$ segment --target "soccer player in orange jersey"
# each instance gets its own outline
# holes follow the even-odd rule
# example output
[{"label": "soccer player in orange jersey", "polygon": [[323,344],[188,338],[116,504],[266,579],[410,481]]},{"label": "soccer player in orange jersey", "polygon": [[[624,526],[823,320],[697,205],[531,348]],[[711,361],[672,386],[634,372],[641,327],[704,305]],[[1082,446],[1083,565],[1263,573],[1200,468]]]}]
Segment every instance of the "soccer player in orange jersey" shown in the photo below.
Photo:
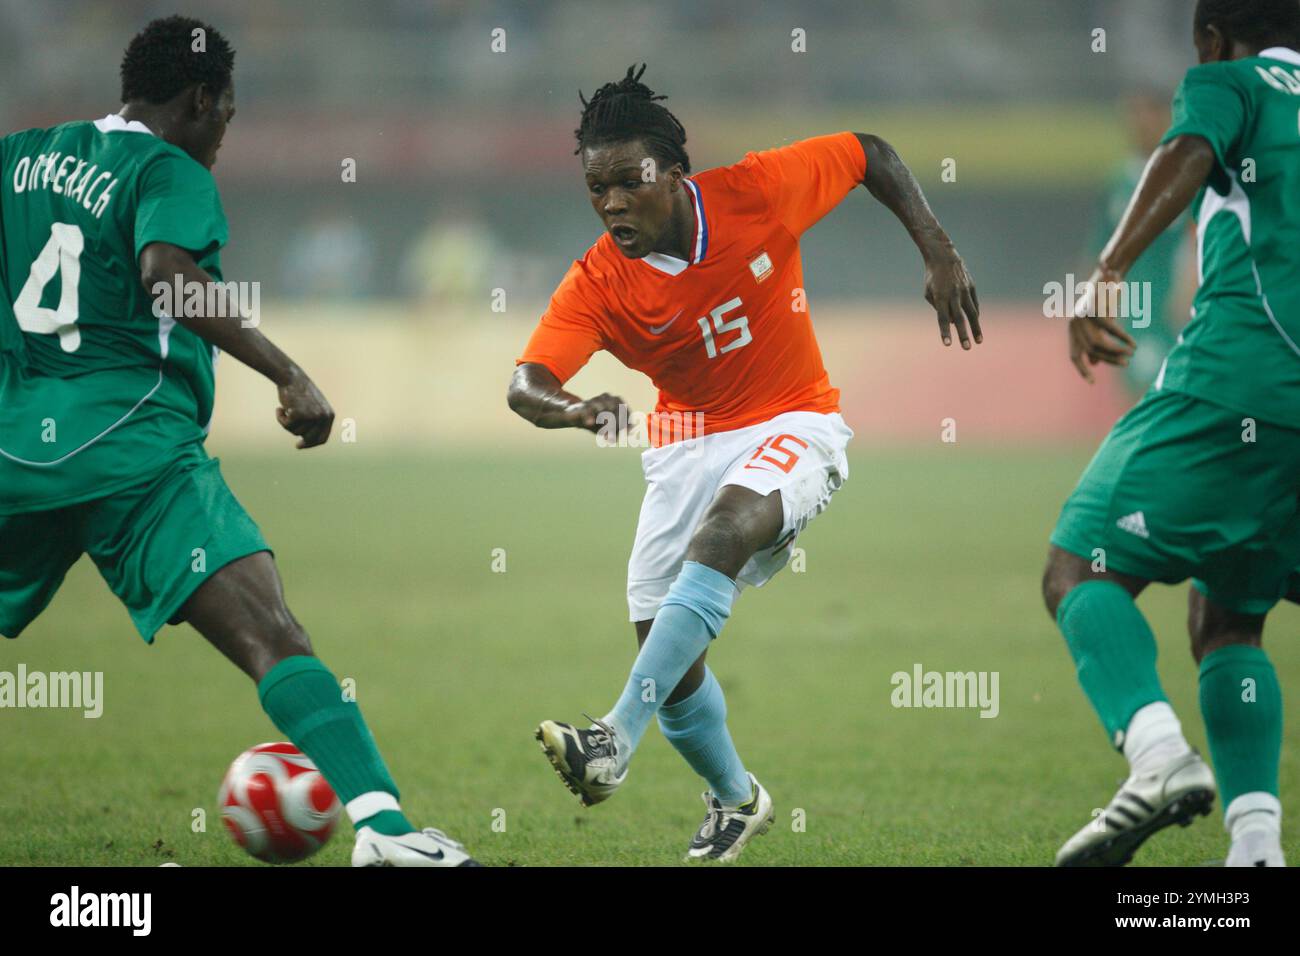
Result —
[{"label": "soccer player in orange jersey", "polygon": [[604,394],[585,400],[564,390],[563,385],[601,348],[650,377],[660,391],[642,463],[648,486],[629,563],[627,603],[641,649],[615,708],[587,729],[552,721],[542,722],[536,736],[564,783],[588,806],[606,800],[626,778],[628,762],[651,719],[707,784],[707,816],[688,849],[688,858],[731,860],[775,818],[771,798],[741,761],[728,732],[722,690],[704,660],[743,585],[761,586],[787,563],[796,536],[826,505],[848,475],[845,448],[852,433],[839,414],[837,390],[829,383],[805,304],[798,238],[861,183],[897,216],[923,254],[926,298],[936,310],[943,344],[950,345],[954,328],[963,348],[982,341],[974,284],[954,246],[930,210],[915,179],[888,144],[873,135],[843,132],[745,156],[740,163],[691,175],[684,127],[640,79],[645,67],[585,98],[577,139],[590,200],[606,231],[564,277],[518,363],[509,390],[509,407],[539,427],[600,430],[626,410],[620,397]]}]

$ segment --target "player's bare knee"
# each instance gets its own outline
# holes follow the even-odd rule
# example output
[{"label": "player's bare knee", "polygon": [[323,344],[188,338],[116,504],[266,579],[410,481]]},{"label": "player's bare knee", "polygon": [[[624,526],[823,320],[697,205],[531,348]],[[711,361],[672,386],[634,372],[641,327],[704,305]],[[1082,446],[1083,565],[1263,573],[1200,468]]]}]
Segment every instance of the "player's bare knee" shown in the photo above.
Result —
[{"label": "player's bare knee", "polygon": [[734,577],[753,551],[748,545],[746,531],[740,516],[730,510],[720,509],[711,511],[707,514],[693,536],[688,549],[687,559],[712,567]]},{"label": "player's bare knee", "polygon": [[1194,587],[1189,590],[1188,615],[1188,631],[1192,656],[1198,664],[1207,656],[1217,650],[1231,645],[1262,646],[1263,617],[1233,613],[1215,605]]},{"label": "player's bare knee", "polygon": [[1063,552],[1053,549],[1049,556],[1042,575],[1041,590],[1045,605],[1050,615],[1055,619],[1059,605],[1064,598],[1078,583],[1069,566],[1068,562],[1062,559]]}]

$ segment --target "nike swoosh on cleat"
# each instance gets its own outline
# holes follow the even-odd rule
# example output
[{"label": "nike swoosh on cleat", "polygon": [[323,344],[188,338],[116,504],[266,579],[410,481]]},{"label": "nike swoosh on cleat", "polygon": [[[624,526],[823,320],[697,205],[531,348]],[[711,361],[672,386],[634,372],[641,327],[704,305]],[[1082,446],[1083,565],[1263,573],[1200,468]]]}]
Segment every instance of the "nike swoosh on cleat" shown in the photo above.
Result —
[{"label": "nike swoosh on cleat", "polygon": [[678,311],[669,322],[657,327],[651,326],[649,330],[652,335],[659,335],[675,322],[680,316],[684,310],[684,308],[678,310]]},{"label": "nike swoosh on cleat", "polygon": [[427,852],[408,845],[399,843],[398,845],[406,849],[436,861],[440,861],[444,859],[445,855],[443,851],[439,850],[434,853]]}]

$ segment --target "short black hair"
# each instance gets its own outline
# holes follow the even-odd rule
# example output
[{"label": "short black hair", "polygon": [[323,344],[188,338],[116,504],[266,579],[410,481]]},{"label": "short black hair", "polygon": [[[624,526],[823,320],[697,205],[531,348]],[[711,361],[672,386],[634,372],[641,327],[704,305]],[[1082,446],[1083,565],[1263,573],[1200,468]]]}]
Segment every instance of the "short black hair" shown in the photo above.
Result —
[{"label": "short black hair", "polygon": [[686,135],[684,127],[670,111],[658,102],[668,98],[655,92],[639,81],[647,66],[642,63],[639,72],[633,64],[622,80],[604,84],[593,95],[589,101],[579,92],[583,108],[579,127],[574,131],[578,146],[574,153],[580,153],[585,147],[641,139],[656,161],[665,168],[680,162],[685,172],[690,173],[690,161],[685,149]]},{"label": "short black hair", "polygon": [[1300,0],[1198,0],[1194,18],[1195,29],[1202,33],[1211,25],[1216,26],[1228,39],[1261,46],[1278,43],[1293,47],[1300,43]]},{"label": "short black hair", "polygon": [[[132,39],[125,52],[120,68],[122,102],[142,100],[155,104],[167,102],[189,86],[202,83],[217,97],[230,85],[235,51],[215,28],[199,20],[180,16],[173,16],[154,20]],[[196,31],[202,31],[203,51],[194,51]]]}]

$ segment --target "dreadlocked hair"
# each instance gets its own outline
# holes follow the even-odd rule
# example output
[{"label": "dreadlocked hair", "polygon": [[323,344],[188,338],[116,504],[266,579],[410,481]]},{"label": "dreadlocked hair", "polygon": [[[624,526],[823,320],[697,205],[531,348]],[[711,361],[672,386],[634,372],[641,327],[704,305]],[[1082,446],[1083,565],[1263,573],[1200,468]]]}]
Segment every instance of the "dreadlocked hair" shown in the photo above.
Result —
[{"label": "dreadlocked hair", "polygon": [[574,131],[577,144],[576,155],[587,147],[640,139],[656,161],[664,168],[680,163],[685,172],[690,173],[690,161],[684,147],[686,136],[685,128],[670,111],[659,103],[667,96],[657,94],[639,81],[647,68],[643,63],[638,71],[633,64],[621,80],[604,84],[587,100],[580,91],[579,96],[583,106],[579,127]]},{"label": "dreadlocked hair", "polygon": [[1217,26],[1227,39],[1254,45],[1277,43],[1293,47],[1300,43],[1300,0],[1198,0],[1194,18],[1195,28],[1203,33],[1210,25]]}]

